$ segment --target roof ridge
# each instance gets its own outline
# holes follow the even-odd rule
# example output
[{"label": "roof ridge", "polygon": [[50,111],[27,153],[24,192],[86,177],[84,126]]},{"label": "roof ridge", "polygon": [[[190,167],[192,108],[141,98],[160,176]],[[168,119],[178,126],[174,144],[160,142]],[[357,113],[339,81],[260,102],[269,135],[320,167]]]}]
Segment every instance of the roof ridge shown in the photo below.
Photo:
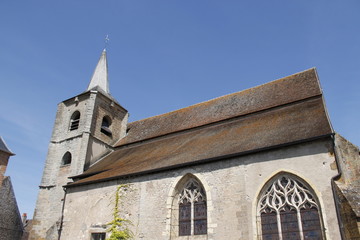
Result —
[{"label": "roof ridge", "polygon": [[[232,95],[236,95],[238,93],[250,90],[259,88],[265,85],[267,85],[283,79],[286,78],[286,77],[281,77],[266,83],[260,84],[256,86],[247,88],[244,89],[239,91],[227,94],[213,98],[197,103],[193,104],[192,105],[176,109],[169,112],[163,113],[145,118],[134,121],[129,123],[130,124],[139,122],[154,118],[156,118],[170,114],[190,108],[207,103],[218,100],[222,98],[227,97]],[[287,77],[289,77],[303,73],[308,71],[315,70],[316,72],[316,68],[314,67],[313,67],[306,70],[295,73],[288,76]]]},{"label": "roof ridge", "polygon": [[166,134],[196,127],[242,115],[293,102],[310,97],[322,94],[315,67],[307,70],[254,87],[215,98],[183,108],[166,113],[143,119],[128,124],[128,135],[117,142],[114,146],[118,146],[147,139]]}]

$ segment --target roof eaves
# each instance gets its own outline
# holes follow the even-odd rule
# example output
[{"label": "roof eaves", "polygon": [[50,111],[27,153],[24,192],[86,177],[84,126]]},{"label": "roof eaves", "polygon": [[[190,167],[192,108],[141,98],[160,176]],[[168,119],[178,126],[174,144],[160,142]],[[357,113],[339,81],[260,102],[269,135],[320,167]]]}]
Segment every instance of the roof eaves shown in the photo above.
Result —
[{"label": "roof eaves", "polygon": [[76,96],[69,98],[59,103],[65,103],[72,100],[76,99],[78,97],[86,95],[92,93],[99,93],[105,97],[106,97],[113,101],[114,103],[115,104],[122,108],[125,112],[128,112],[127,109],[124,108],[110,93],[106,93],[100,89],[96,87],[94,88],[81,93]]},{"label": "roof eaves", "polygon": [[[78,182],[74,182],[64,186],[66,188],[68,188],[80,186],[92,184],[109,181],[137,176],[148,174],[156,173],[180,168],[190,166],[197,165],[224,160],[247,155],[253,154],[265,151],[273,150],[277,148],[286,147],[293,145],[314,141],[325,138],[333,137],[335,133],[327,134],[310,138],[304,139],[282,144],[275,145],[267,147],[255,149],[248,151],[241,152],[220,156],[215,157],[213,158],[203,159],[196,161],[190,162],[154,169],[134,173],[115,176],[104,178],[76,183]],[[92,176],[102,172],[99,172],[91,175]]]},{"label": "roof eaves", "polygon": [[317,82],[320,90],[321,91],[322,101],[324,106],[325,114],[329,123],[330,127],[332,132],[335,132],[332,124],[330,118],[328,110],[326,104],[325,98],[323,93],[323,89],[319,78],[318,73],[316,69],[317,68],[313,68],[315,73]]}]

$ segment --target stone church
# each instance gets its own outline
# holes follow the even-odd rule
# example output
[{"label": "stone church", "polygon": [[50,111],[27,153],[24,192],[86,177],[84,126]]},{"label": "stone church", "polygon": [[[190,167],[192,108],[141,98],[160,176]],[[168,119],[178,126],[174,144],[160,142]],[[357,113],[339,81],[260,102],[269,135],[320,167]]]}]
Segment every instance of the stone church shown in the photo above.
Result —
[{"label": "stone church", "polygon": [[316,69],[311,69],[249,89],[224,96],[168,113],[129,123],[127,110],[110,95],[108,84],[106,51],[104,49],[96,67],[89,85],[85,92],[59,103],[33,220],[30,239],[63,240],[103,240],[111,235],[107,230],[113,218],[115,196],[119,186],[126,186],[120,190],[120,216],[124,218],[135,239],[154,240],[216,240],[285,239],[318,240],[360,239],[360,166],[359,149],[335,132],[329,119]]}]

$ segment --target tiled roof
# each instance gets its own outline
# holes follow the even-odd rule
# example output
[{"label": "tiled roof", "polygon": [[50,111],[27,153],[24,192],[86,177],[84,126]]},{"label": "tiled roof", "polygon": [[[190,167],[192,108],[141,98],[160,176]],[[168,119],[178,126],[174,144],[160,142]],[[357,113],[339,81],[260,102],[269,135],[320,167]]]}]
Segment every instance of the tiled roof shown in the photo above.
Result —
[{"label": "tiled roof", "polygon": [[116,146],[118,146],[151,138],[178,131],[180,131],[235,117],[252,113],[274,107],[297,101],[322,94],[318,81],[316,70],[313,68],[263,85],[217,98],[182,109],[131,123],[128,126],[128,133],[127,137],[120,140]]},{"label": "tiled roof", "polygon": [[140,174],[222,159],[288,144],[316,138],[328,135],[333,132],[328,119],[315,69],[311,69],[306,71],[253,88],[225,96],[162,115],[130,123],[128,135],[116,144],[116,150],[110,154],[79,176],[80,180],[68,186],[109,180],[120,177]]}]

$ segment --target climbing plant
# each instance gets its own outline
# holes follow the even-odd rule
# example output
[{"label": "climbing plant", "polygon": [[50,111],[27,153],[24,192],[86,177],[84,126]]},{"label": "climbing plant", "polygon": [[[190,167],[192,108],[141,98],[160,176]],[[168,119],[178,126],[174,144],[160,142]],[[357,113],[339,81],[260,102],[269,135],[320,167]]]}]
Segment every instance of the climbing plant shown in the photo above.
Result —
[{"label": "climbing plant", "polygon": [[112,212],[113,219],[112,221],[108,223],[109,227],[107,231],[110,233],[110,237],[105,240],[126,240],[133,239],[133,235],[132,231],[127,226],[132,224],[130,220],[120,217],[120,203],[122,196],[123,198],[122,192],[124,192],[128,190],[130,186],[125,184],[123,184],[118,186],[115,195],[115,199],[113,213]]}]

